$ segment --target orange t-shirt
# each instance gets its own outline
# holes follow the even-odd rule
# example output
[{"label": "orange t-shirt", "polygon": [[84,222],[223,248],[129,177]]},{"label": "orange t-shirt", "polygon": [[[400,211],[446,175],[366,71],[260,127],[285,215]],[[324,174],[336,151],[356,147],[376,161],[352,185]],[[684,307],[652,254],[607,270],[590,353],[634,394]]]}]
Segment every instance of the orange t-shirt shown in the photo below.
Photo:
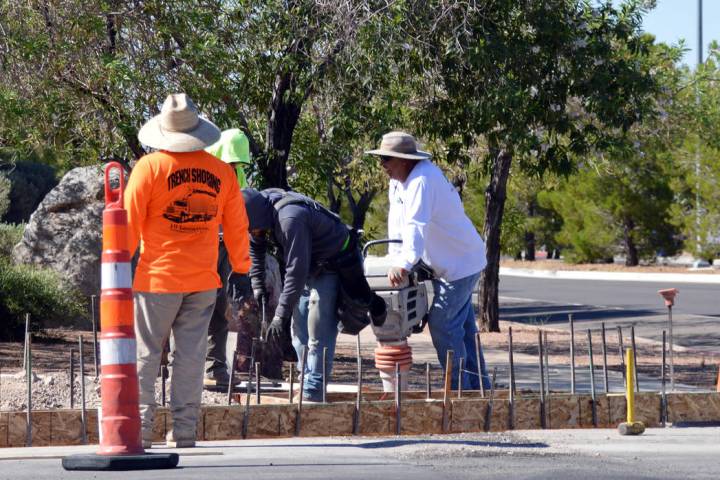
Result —
[{"label": "orange t-shirt", "polygon": [[201,151],[182,153],[160,151],[142,157],[133,169],[124,194],[124,206],[128,213],[129,229],[129,247],[132,255],[141,244],[140,256],[132,288],[137,291],[160,293],[176,293],[201,291],[222,287],[217,270],[219,224],[223,224],[223,234],[233,271],[246,274],[250,267],[249,250],[248,221],[244,203],[235,175],[231,167],[208,153]]}]

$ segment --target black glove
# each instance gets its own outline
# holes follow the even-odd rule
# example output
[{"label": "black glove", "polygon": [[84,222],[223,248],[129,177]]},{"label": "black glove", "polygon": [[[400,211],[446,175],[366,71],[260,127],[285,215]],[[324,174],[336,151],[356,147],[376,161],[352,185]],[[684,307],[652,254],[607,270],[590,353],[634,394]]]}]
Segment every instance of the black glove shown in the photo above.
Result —
[{"label": "black glove", "polygon": [[290,333],[291,318],[284,318],[277,316],[275,316],[272,321],[269,325],[267,331],[267,337],[270,338],[274,337],[279,339],[286,335],[289,337]]},{"label": "black glove", "polygon": [[227,281],[227,291],[231,301],[241,303],[250,297],[252,291],[250,279],[248,275],[234,272],[231,272]]}]

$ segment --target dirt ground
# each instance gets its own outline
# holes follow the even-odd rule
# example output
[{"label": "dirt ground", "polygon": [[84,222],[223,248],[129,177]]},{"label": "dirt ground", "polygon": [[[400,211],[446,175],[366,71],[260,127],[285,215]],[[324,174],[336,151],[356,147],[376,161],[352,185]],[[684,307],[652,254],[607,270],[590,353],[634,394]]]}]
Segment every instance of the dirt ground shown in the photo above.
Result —
[{"label": "dirt ground", "polygon": [[642,265],[633,267],[628,267],[621,264],[574,264],[566,263],[561,260],[547,260],[525,261],[505,259],[501,261],[501,267],[514,268],[548,270],[567,270],[590,271],[630,272],[645,273],[652,273],[699,274],[716,275],[720,274],[720,269],[711,268],[691,269],[685,266]]},{"label": "dirt ground", "polygon": [[[82,334],[85,341],[83,349],[86,377],[86,399],[89,407],[96,407],[99,401],[95,376],[91,332],[50,330],[40,335],[35,335],[32,349],[34,380],[33,385],[33,408],[66,408],[70,406],[69,389],[69,357],[71,348],[77,351],[78,335]],[[0,411],[20,410],[26,407],[26,381],[22,371],[22,343],[0,342]],[[674,359],[676,382],[713,389],[717,380],[720,353],[710,354],[681,349],[676,351]],[[331,382],[354,384],[357,380],[357,363],[355,349],[341,345],[337,349]],[[638,338],[637,344],[638,370],[643,375],[660,376],[661,345]],[[545,328],[548,333],[549,358],[550,364],[569,364],[569,332]],[[538,327],[514,324],[513,329],[514,352],[537,356],[538,351],[537,342]],[[363,376],[365,388],[378,389],[382,387],[372,358],[374,346],[368,344],[363,347]],[[501,322],[501,333],[482,333],[483,348],[508,350],[507,322]],[[608,369],[620,371],[620,361],[616,331],[607,331]],[[425,390],[425,364],[414,364],[408,380],[410,390]],[[586,339],[576,334],[576,365],[588,365]],[[225,404],[226,394],[204,391],[203,404]],[[602,352],[599,338],[593,338],[594,364],[599,368],[602,364]],[[434,389],[440,388],[442,381],[442,370],[435,365],[431,370],[431,382]],[[80,404],[80,382],[75,352],[76,365],[74,398],[76,406]],[[630,346],[630,337],[624,337],[624,345]],[[157,399],[161,399],[160,384],[158,380]]]}]

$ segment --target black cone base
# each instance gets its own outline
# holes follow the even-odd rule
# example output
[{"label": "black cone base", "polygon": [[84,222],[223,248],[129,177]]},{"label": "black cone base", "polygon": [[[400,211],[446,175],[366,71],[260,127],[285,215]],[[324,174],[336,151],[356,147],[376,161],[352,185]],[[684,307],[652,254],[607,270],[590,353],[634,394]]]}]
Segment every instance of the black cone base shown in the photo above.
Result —
[{"label": "black cone base", "polygon": [[174,468],[178,465],[179,457],[177,453],[162,453],[150,454],[149,453],[138,455],[109,455],[83,454],[67,456],[62,459],[62,465],[65,470],[90,471],[116,471],[139,470],[164,469]]}]

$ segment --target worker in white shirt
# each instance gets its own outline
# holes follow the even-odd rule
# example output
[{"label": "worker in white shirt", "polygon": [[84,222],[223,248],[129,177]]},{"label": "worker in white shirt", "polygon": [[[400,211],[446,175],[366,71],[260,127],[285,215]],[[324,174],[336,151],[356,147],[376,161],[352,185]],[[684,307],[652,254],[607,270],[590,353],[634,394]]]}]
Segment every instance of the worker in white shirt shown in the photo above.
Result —
[{"label": "worker in white shirt", "polygon": [[[387,273],[391,285],[400,285],[415,265],[421,260],[432,269],[434,295],[428,321],[431,337],[440,362],[445,369],[447,350],[453,350],[452,388],[458,388],[458,378],[462,378],[464,389],[479,389],[478,367],[475,352],[475,337],[477,330],[471,297],[480,275],[486,264],[485,244],[465,212],[458,192],[437,166],[430,161],[431,154],[417,150],[417,142],[412,135],[395,131],[384,135],[379,148],[365,153],[379,156],[382,168],[390,178],[389,191],[388,237],[402,240],[401,246],[392,251],[393,265]],[[487,372],[482,371],[484,388],[490,388]],[[458,376],[460,358],[464,359],[464,373]]]}]

